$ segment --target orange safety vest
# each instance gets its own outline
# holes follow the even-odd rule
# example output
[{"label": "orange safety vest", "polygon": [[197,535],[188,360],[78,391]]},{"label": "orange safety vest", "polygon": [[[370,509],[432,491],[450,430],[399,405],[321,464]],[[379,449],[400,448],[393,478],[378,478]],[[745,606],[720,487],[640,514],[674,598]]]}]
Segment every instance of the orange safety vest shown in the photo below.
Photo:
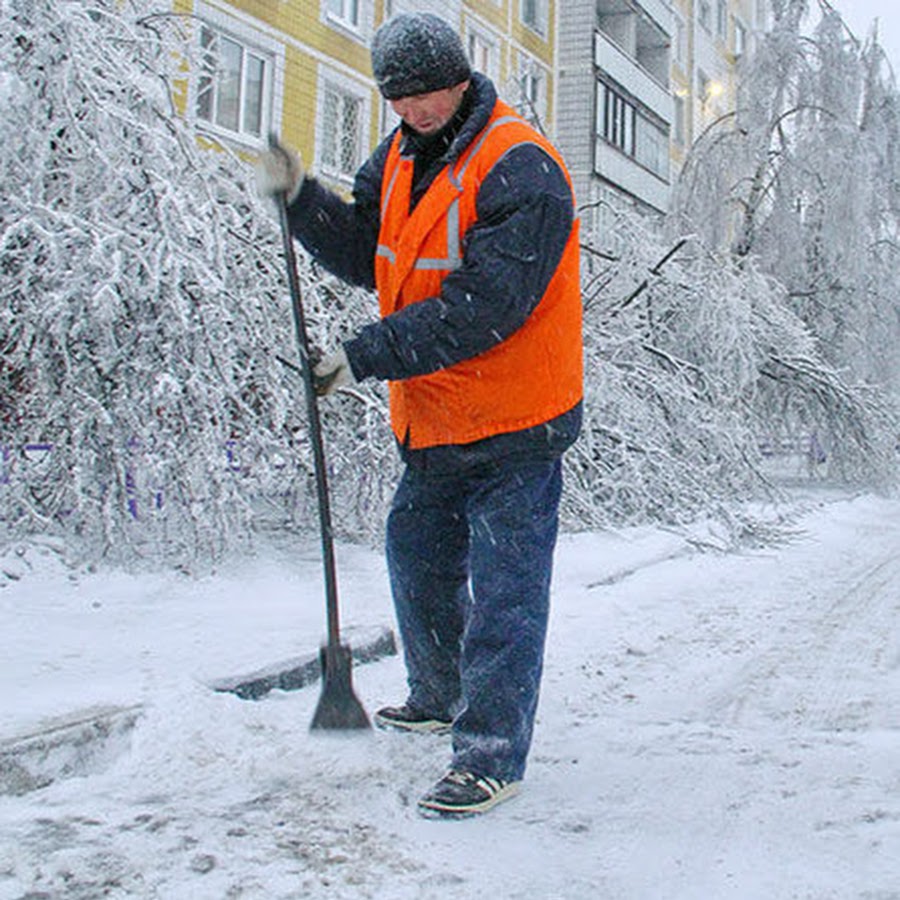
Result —
[{"label": "orange safety vest", "polygon": [[[578,228],[576,219],[556,271],[541,300],[521,328],[485,353],[429,374],[389,382],[391,425],[397,439],[413,449],[449,444],[461,444],[541,424],[571,409],[583,395],[582,328]],[[566,168],[557,150],[502,101],[498,101],[487,124],[457,161],[439,174],[410,214],[414,159],[400,155],[400,132],[394,139],[386,161],[381,194],[381,221],[375,271],[381,316],[386,316],[418,301],[439,295],[444,278],[462,263],[463,236],[477,219],[476,198],[482,180],[510,148],[525,143],[537,144],[557,162],[572,187]]]}]

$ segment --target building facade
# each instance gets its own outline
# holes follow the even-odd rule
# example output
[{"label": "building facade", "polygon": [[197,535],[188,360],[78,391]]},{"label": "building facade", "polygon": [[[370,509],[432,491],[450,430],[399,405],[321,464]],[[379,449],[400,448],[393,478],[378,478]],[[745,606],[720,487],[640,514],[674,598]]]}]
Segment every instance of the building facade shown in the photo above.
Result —
[{"label": "building facade", "polygon": [[558,58],[559,84],[559,145],[571,169],[580,206],[597,204],[607,193],[621,194],[654,209],[666,208],[669,180],[669,145],[674,108],[669,87],[670,71],[671,9],[661,0],[643,0],[640,5],[629,0],[571,0],[561,25]]},{"label": "building facade", "polygon": [[739,64],[758,36],[768,28],[767,0],[673,0],[672,90],[676,105],[673,138],[673,156],[680,163],[686,150],[707,127],[727,113],[734,110]]},{"label": "building facade", "polygon": [[[433,0],[172,0],[173,10],[186,16],[192,49],[181,105],[202,136],[250,155],[258,153],[272,129],[300,151],[308,168],[338,189],[348,191],[357,168],[396,121],[371,79],[369,48],[376,28],[397,12],[432,11],[456,25],[475,68],[493,79],[501,95],[556,142],[567,160],[585,219],[624,202],[650,212],[667,210],[673,182],[694,140],[713,122],[733,108],[739,61],[767,25],[767,0],[435,0]],[[602,231],[602,221],[587,222]]]},{"label": "building facade", "polygon": [[[603,216],[606,209],[625,203],[647,211],[666,211],[672,184],[694,139],[711,123],[733,108],[739,60],[767,24],[765,0],[569,0],[560,26],[557,59],[559,93],[558,142],[573,171],[578,198],[585,215]],[[592,105],[590,120],[585,112],[589,101]]]},{"label": "building facade", "polygon": [[491,76],[505,99],[527,117],[552,133],[555,101],[554,60],[558,0],[264,0],[173,0],[172,10],[185,16],[190,25],[192,48],[181,106],[207,141],[224,143],[240,152],[254,154],[262,148],[271,129],[300,151],[308,168],[338,189],[349,190],[355,171],[397,120],[374,86],[368,52],[375,30],[387,17],[400,12],[431,10],[457,26],[475,67]]}]

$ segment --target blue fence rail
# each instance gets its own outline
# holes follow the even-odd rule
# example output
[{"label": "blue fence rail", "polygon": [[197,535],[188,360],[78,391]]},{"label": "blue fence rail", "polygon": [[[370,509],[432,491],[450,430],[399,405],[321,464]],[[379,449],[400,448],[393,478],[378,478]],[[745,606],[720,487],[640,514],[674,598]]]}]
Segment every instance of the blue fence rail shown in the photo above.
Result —
[{"label": "blue fence rail", "polygon": [[803,457],[810,463],[821,464],[827,461],[827,452],[817,433],[813,432],[804,434],[794,435],[769,436],[761,437],[758,442],[758,448],[761,455],[766,458],[781,457]]},{"label": "blue fence rail", "polygon": [[[54,451],[54,444],[50,442],[30,442],[22,445],[0,444],[0,488],[12,485],[17,478],[31,482],[42,478],[41,469]],[[165,489],[161,486],[141,487],[139,475],[140,467],[137,458],[146,451],[138,438],[132,438],[126,445],[129,455],[135,457],[135,465],[127,467],[125,471],[125,489],[127,510],[133,519],[139,519],[140,509],[158,511],[163,509],[165,502]],[[224,469],[236,476],[245,476],[251,473],[248,465],[242,462],[241,443],[238,439],[228,439],[222,443]],[[267,468],[270,472],[281,473],[289,467],[286,459],[282,457],[276,461],[269,461]]]}]

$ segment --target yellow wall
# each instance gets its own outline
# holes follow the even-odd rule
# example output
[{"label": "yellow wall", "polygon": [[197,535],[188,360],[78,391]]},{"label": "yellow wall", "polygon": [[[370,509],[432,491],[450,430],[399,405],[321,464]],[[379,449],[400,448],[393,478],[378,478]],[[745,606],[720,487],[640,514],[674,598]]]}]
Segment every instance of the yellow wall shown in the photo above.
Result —
[{"label": "yellow wall", "polygon": [[[281,32],[285,35],[363,73],[370,73],[369,51],[367,47],[322,23],[319,11],[319,3],[304,0],[226,0],[226,4],[251,16]],[[185,5],[191,5],[189,0],[178,0]]]},{"label": "yellow wall", "polygon": [[554,51],[556,36],[556,8],[558,0],[550,0],[548,7],[548,33],[543,37],[521,23],[520,10],[521,0],[503,0],[498,4],[490,0],[464,0],[464,8],[490,27],[500,39],[499,77],[501,86],[511,78],[515,71],[515,59],[518,51],[523,51],[536,59],[544,68],[547,79],[547,121],[553,122],[553,103],[555,91],[553,70],[555,58]]},{"label": "yellow wall", "polygon": [[543,37],[522,23],[520,15],[519,5],[522,0],[515,0],[512,21],[512,38],[517,41],[531,54],[546,64],[553,64],[553,49],[555,42],[555,10],[553,2],[549,4],[547,34]]},{"label": "yellow wall", "polygon": [[305,160],[310,161],[314,158],[317,80],[317,63],[309,56],[289,46],[286,51],[284,79],[284,101],[281,119],[282,123],[281,131],[283,140],[289,145],[298,149]]},{"label": "yellow wall", "polygon": [[512,0],[504,0],[500,4],[496,4],[490,0],[465,0],[465,7],[478,15],[499,31],[506,31]]},{"label": "yellow wall", "polygon": [[[284,85],[283,108],[275,114],[281,121],[281,131],[285,141],[298,148],[308,162],[314,160],[318,75],[322,59],[333,60],[338,68],[358,73],[363,81],[371,78],[369,47],[322,22],[320,0],[207,0],[210,4],[226,13],[229,7],[237,13],[236,18],[252,28],[256,25],[271,38],[277,33],[284,35]],[[503,0],[498,5],[491,0],[464,0],[464,7],[495,30],[501,37],[500,71],[502,80],[507,79],[512,70],[516,50],[524,50],[544,66],[546,75],[546,120],[552,123],[554,94],[553,69],[557,0],[550,0],[548,14],[548,34],[542,37],[520,23],[520,0]],[[370,102],[370,122],[369,145],[373,149],[380,138],[381,98],[373,84]],[[194,0],[173,0],[173,11],[187,14],[194,13]],[[384,0],[376,0],[374,24],[376,28],[384,19]],[[178,87],[179,107],[184,110],[187,100],[187,81]]]}]

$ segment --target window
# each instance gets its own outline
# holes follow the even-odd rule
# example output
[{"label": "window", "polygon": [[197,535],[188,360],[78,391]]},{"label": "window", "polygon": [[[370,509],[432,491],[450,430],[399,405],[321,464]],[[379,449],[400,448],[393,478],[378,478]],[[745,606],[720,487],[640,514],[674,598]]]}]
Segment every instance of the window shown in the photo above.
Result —
[{"label": "window", "polygon": [[735,18],[734,21],[734,53],[736,57],[740,57],[746,52],[747,38],[747,32],[746,28],[741,21]]},{"label": "window", "polygon": [[354,28],[358,28],[360,24],[360,4],[359,0],[327,0],[326,8],[329,16],[341,22]]},{"label": "window", "polygon": [[603,82],[599,82],[599,91],[597,109],[597,134],[607,142],[617,147],[628,156],[634,156],[634,127],[635,109],[619,94]]},{"label": "window", "polygon": [[321,167],[324,174],[340,179],[352,179],[362,162],[361,154],[363,125],[363,101],[337,84],[326,80],[322,86],[320,144]]},{"label": "window", "polygon": [[541,130],[543,129],[544,100],[545,92],[543,73],[535,69],[527,68],[519,75],[519,90],[520,102],[515,104],[518,112],[531,124]]},{"label": "window", "polygon": [[673,110],[674,112],[674,140],[676,144],[682,147],[686,145],[686,109],[685,98],[676,93],[673,98],[674,104]]},{"label": "window", "polygon": [[727,41],[728,8],[726,0],[717,0],[716,31],[717,37],[723,41]]},{"label": "window", "polygon": [[235,134],[259,139],[266,133],[269,118],[268,107],[273,65],[269,56],[247,46],[235,39],[218,32],[203,24],[199,33],[202,56],[197,90],[196,113],[198,119]]},{"label": "window", "polygon": [[669,133],[667,127],[648,111],[639,106],[614,87],[602,81],[597,81],[597,91],[596,132],[597,136],[661,178],[668,178]]},{"label": "window", "polygon": [[711,31],[711,6],[709,0],[700,0],[698,7],[698,20],[701,26],[707,31]]},{"label": "window", "polygon": [[685,23],[681,18],[676,16],[675,21],[674,52],[676,62],[684,72],[686,70],[688,57],[687,46],[687,36]]},{"label": "window", "polygon": [[638,114],[636,118],[636,129],[635,158],[643,166],[663,178],[668,178],[668,133],[654,124],[650,119]]},{"label": "window", "polygon": [[528,27],[542,36],[547,34],[547,4],[548,0],[520,0],[520,7],[521,21]]},{"label": "window", "polygon": [[697,75],[697,96],[701,103],[706,103],[710,98],[710,78],[702,70],[698,70]]},{"label": "window", "polygon": [[484,34],[478,31],[470,30],[467,37],[467,46],[468,56],[473,69],[486,75],[496,83],[498,75],[498,68],[499,56],[497,44]]}]

